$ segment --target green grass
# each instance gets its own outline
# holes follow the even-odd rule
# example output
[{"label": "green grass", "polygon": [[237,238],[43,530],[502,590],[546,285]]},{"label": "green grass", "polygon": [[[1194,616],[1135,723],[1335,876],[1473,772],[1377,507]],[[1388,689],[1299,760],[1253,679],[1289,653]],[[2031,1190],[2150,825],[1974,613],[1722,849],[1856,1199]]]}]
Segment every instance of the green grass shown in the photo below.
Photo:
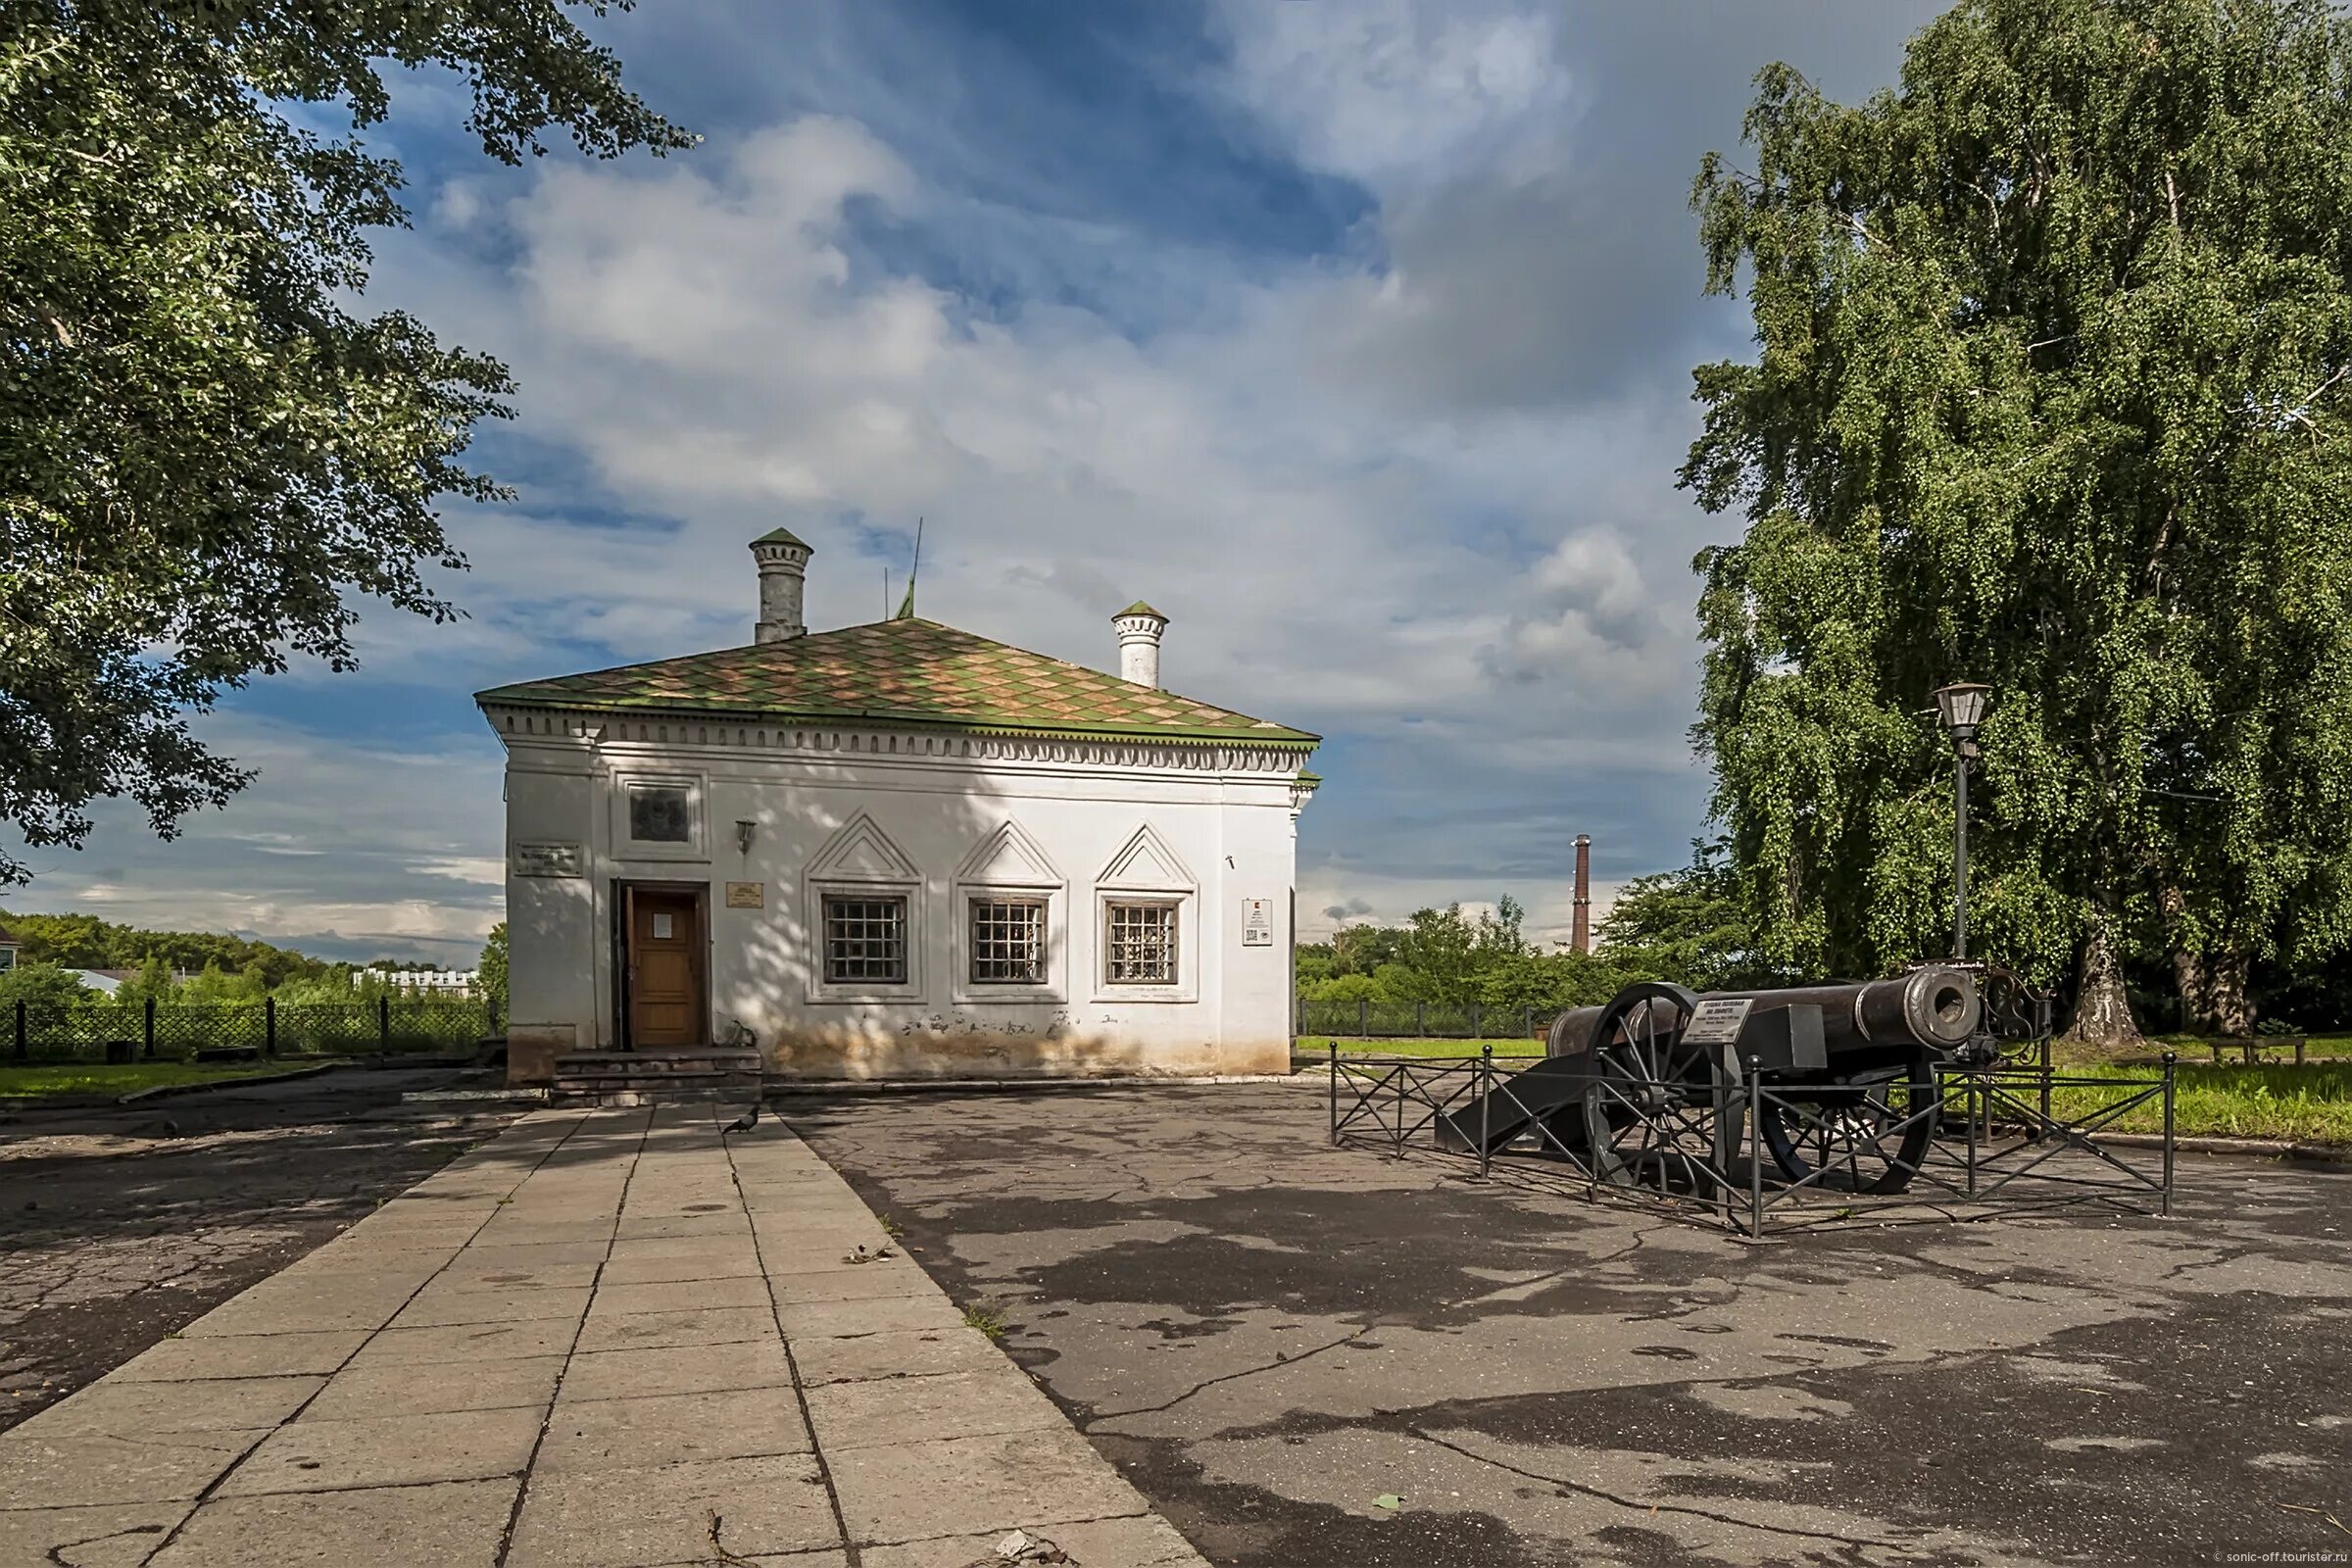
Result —
[{"label": "green grass", "polygon": [[[2176,1067],[2175,1132],[2180,1136],[2240,1138],[2352,1146],[2352,1063],[2337,1061],[2219,1067],[2183,1061]],[[2118,1092],[2084,1088],[2054,1092],[2053,1110],[2076,1119],[2115,1101]],[[2110,1124],[2111,1130],[2158,1134],[2163,1128],[2160,1097],[2133,1109]],[[2139,1080],[2158,1076],[2158,1068],[2096,1064],[2060,1067],[2064,1075],[2116,1080]]]},{"label": "green grass", "polygon": [[963,1320],[966,1325],[992,1341],[1003,1341],[1007,1331],[1007,1325],[1000,1313],[982,1304],[975,1303],[966,1305],[963,1314]]},{"label": "green grass", "polygon": [[287,1070],[285,1063],[251,1063],[199,1064],[169,1061],[151,1061],[114,1065],[79,1062],[20,1065],[0,1064],[0,1101],[68,1097],[115,1097],[152,1087],[225,1081]]}]

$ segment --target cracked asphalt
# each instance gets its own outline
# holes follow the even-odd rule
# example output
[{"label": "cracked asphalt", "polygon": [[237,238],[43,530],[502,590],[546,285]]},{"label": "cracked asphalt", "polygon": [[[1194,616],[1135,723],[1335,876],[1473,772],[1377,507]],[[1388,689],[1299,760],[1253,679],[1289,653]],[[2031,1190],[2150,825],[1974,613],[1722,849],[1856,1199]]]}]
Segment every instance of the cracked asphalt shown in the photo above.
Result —
[{"label": "cracked asphalt", "polygon": [[1322,1096],[1304,1084],[878,1097],[785,1104],[785,1118],[883,1214],[956,1299],[1001,1312],[1009,1352],[1040,1380],[1092,1442],[1213,1562],[1266,1568],[1406,1568],[1446,1561],[1509,1568],[1570,1563],[2120,1564],[2222,1562],[2240,1552],[2352,1552],[2352,1175],[2183,1155],[2176,1219],[2079,1213],[1816,1234],[1758,1247],[1580,1198],[1467,1181],[1452,1162],[1327,1147]]},{"label": "cracked asphalt", "polygon": [[447,1069],[356,1070],[96,1110],[13,1110],[0,1119],[0,1431],[24,1420],[328,1240],[374,1207],[509,1125],[523,1107],[493,1101],[403,1102],[402,1094],[449,1089],[471,1079]]}]

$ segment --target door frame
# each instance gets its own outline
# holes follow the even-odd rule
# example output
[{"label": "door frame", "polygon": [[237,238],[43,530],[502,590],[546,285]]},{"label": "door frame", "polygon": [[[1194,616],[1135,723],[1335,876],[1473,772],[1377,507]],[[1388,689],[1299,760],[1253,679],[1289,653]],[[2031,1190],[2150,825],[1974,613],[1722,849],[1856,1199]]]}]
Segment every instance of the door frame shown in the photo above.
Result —
[{"label": "door frame", "polygon": [[712,1034],[711,986],[712,924],[710,915],[710,888],[708,882],[665,879],[614,878],[612,883],[611,917],[612,948],[614,1041],[618,1051],[634,1051],[633,1012],[629,987],[632,895],[640,891],[681,895],[690,897],[702,941],[694,956],[697,971],[697,1002],[703,1037]]}]

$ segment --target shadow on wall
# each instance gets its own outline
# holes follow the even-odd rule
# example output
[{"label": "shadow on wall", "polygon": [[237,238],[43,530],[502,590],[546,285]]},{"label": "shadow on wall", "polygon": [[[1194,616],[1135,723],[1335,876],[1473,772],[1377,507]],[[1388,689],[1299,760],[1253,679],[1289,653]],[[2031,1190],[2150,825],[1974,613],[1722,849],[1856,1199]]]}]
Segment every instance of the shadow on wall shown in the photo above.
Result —
[{"label": "shadow on wall", "polygon": [[[822,791],[763,786],[748,809],[714,812],[711,855],[714,896],[729,879],[765,881],[763,909],[714,909],[713,1034],[722,1041],[735,1021],[753,1030],[771,1071],[794,1077],[846,1079],[1054,1076],[1198,1075],[1220,1070],[1213,1008],[1204,1002],[1176,1007],[1131,1038],[1102,1005],[1087,1005],[1087,967],[1095,961],[1093,865],[1054,858],[1025,832],[1009,836],[1027,856],[1018,871],[967,883],[971,858],[1010,821],[1030,830],[1061,803],[1011,792],[981,773],[965,789],[921,795],[896,790],[858,792],[852,779]],[[1049,900],[1049,986],[1021,989],[1004,1000],[983,999],[955,967],[964,962],[964,903],[975,885]],[[820,890],[907,897],[911,931],[908,983],[854,993],[827,985],[821,971]],[[738,849],[733,819],[754,821],[752,852]],[[1150,810],[1139,802],[1129,814],[1140,823]]]}]

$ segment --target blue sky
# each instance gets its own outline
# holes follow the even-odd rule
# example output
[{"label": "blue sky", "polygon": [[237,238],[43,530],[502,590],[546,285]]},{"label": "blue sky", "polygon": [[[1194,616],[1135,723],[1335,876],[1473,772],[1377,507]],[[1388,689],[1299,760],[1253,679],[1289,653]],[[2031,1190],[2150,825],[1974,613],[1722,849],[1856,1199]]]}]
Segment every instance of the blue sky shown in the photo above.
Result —
[{"label": "blue sky", "polygon": [[406,161],[416,226],[383,240],[369,296],[514,368],[516,419],[483,433],[474,456],[519,495],[448,517],[473,568],[444,584],[468,617],[450,627],[368,613],[358,675],[306,668],[235,695],[204,727],[262,775],[241,800],[159,844],[133,813],[109,808],[85,851],[35,853],[38,879],[10,905],[252,932],[330,955],[466,958],[501,908],[499,751],[467,696],[493,683],[747,641],[756,588],[745,540],[781,522],[811,540],[810,624],[868,620],[926,515],[922,612],[975,631],[1115,669],[1109,613],[1140,595],[1170,614],[1162,676],[1176,690],[1325,733],[1325,789],[1300,823],[1300,906],[1309,927],[1514,893],[1544,933],[1566,929],[1570,839],[1591,832],[1601,886],[1679,862],[1702,825],[1705,778],[1687,746],[1695,671],[1690,556],[1737,525],[1696,512],[1672,479],[1695,425],[1690,368],[1747,348],[1743,311],[1705,299],[1687,189],[1705,150],[1734,147],[1754,70],[1784,58],[1843,98],[1888,83],[1928,7],[1889,0],[1733,0],[1537,6],[1491,0],[1162,4],[652,1],[598,27],[648,100],[706,138],[691,154],[593,164],[561,145],[519,171],[490,164],[465,136],[453,83],[416,76],[369,139]]}]

